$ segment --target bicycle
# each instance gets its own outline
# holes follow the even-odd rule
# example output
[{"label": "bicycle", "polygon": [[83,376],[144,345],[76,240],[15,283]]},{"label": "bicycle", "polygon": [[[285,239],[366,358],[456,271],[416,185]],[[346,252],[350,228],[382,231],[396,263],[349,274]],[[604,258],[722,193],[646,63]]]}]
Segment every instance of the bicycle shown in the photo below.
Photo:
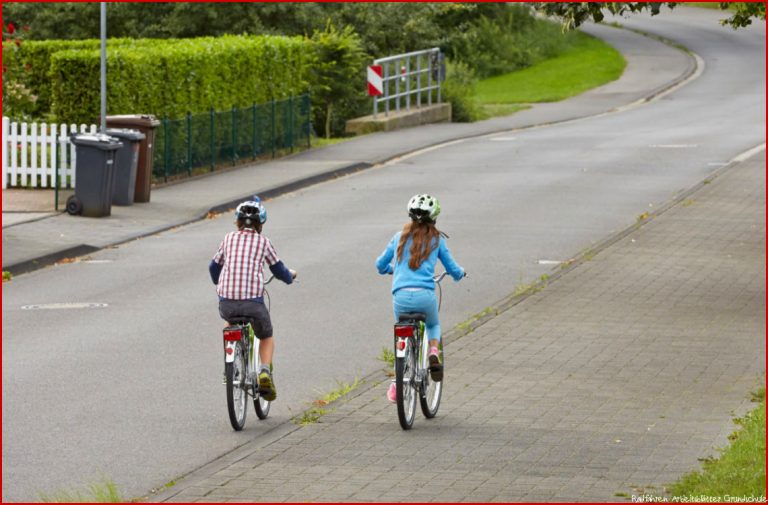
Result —
[{"label": "bicycle", "polygon": [[[443,381],[433,381],[430,374],[431,370],[428,364],[428,341],[425,334],[425,326],[426,314],[413,312],[400,314],[398,321],[394,327],[396,400],[399,423],[404,430],[411,429],[415,416],[417,394],[423,415],[429,419],[435,417],[439,408],[442,394]],[[437,285],[439,292],[438,311],[441,305],[442,295],[440,283],[448,273],[444,272],[433,278]]]},{"label": "bicycle", "polygon": [[[233,318],[223,332],[225,367],[225,377],[227,404],[230,422],[235,431],[241,431],[245,424],[248,396],[252,397],[257,417],[261,420],[266,419],[269,413],[271,403],[263,398],[265,392],[258,387],[257,373],[261,364],[258,354],[258,348],[254,359],[255,335],[252,325],[246,318]],[[267,310],[270,310],[270,297],[265,288],[264,293],[267,300]],[[273,275],[265,282],[265,286],[273,280]]]}]

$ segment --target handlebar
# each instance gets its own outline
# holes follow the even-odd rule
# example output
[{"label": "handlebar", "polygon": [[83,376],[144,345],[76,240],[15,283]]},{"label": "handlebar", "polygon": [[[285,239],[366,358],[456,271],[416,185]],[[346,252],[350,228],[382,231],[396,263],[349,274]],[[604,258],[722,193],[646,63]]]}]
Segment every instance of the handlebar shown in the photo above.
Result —
[{"label": "handlebar", "polygon": [[437,275],[434,276],[433,279],[435,282],[439,284],[448,274],[448,272],[442,272],[441,274]]}]

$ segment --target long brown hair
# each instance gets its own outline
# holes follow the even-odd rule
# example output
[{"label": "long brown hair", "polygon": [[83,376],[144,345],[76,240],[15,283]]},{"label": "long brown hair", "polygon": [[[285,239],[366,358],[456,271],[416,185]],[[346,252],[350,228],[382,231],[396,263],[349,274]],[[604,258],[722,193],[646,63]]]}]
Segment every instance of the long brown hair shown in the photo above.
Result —
[{"label": "long brown hair", "polygon": [[401,260],[404,247],[409,238],[413,238],[410,250],[409,267],[413,270],[417,270],[439,244],[439,237],[444,234],[437,229],[434,223],[425,223],[413,221],[404,226],[397,249],[397,262]]}]

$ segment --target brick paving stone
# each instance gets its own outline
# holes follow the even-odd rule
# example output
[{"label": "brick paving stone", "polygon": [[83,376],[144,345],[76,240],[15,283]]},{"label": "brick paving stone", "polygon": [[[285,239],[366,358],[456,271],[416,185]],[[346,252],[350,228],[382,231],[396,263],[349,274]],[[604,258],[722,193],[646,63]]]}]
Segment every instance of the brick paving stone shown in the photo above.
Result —
[{"label": "brick paving stone", "polygon": [[431,421],[418,416],[411,431],[401,431],[394,408],[383,397],[390,378],[384,375],[315,424],[296,429],[272,441],[260,441],[251,452],[229,466],[204,468],[157,497],[155,501],[398,501],[403,502],[618,501],[635,489],[660,490],[681,474],[701,467],[698,458],[716,454],[734,428],[731,415],[750,408],[748,395],[765,377],[765,153],[728,168],[685,200],[673,206],[464,337],[446,335],[446,383],[439,415]]}]

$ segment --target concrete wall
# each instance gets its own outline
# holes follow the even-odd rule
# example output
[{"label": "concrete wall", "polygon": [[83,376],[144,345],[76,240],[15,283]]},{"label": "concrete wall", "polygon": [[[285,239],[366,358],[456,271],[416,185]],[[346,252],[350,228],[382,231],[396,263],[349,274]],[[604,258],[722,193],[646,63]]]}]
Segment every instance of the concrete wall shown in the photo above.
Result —
[{"label": "concrete wall", "polygon": [[450,103],[441,103],[428,106],[423,106],[419,108],[413,107],[409,110],[402,109],[398,112],[390,110],[389,115],[385,116],[384,112],[379,112],[375,119],[371,116],[366,116],[346,121],[346,132],[357,135],[381,131],[389,131],[423,124],[445,122],[451,122],[451,107]]}]

